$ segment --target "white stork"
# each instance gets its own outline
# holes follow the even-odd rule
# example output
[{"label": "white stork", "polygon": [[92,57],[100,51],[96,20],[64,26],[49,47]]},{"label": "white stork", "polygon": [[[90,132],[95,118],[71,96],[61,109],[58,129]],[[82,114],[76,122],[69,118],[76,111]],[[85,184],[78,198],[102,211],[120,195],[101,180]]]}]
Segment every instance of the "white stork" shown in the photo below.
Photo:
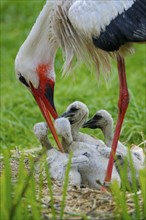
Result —
[{"label": "white stork", "polygon": [[142,42],[146,41],[146,0],[128,0],[110,1],[104,0],[100,1],[96,0],[48,0],[44,6],[30,33],[18,52],[15,62],[15,67],[17,78],[30,90],[39,106],[61,151],[63,151],[51,119],[50,113],[54,119],[58,117],[54,104],[53,97],[55,81],[54,64],[55,55],[58,47],[62,47],[66,58],[64,65],[64,71],[68,72],[72,64],[73,58],[76,57],[81,60],[94,64],[98,71],[101,63],[107,71],[110,67],[109,60],[110,57],[117,57],[120,92],[118,105],[119,111],[116,127],[113,140],[111,153],[107,170],[105,181],[110,181],[118,139],[126,110],[128,106],[129,98],[127,86],[124,59],[124,54],[131,50],[131,43],[136,42]]}]

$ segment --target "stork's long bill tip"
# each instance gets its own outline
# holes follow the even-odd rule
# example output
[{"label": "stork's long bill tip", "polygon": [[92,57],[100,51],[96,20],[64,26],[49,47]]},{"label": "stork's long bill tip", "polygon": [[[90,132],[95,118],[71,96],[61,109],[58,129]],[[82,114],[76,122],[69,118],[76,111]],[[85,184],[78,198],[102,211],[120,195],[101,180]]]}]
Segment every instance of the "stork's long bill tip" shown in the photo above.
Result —
[{"label": "stork's long bill tip", "polygon": [[[53,100],[53,90],[49,89],[49,94],[45,92],[40,88],[34,88],[32,84],[30,84],[31,88],[31,91],[42,113],[48,125],[56,143],[58,147],[61,152],[65,152],[64,151],[61,144],[55,129],[51,116],[55,119],[59,116],[58,115],[55,108]],[[48,88],[50,88],[48,84],[45,86]]]}]

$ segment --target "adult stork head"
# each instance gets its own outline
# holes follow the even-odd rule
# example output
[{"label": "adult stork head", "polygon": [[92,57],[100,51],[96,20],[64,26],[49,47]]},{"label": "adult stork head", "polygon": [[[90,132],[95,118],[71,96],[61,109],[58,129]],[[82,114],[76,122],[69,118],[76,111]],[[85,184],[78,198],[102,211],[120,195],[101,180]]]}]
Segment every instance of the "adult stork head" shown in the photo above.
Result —
[{"label": "adult stork head", "polygon": [[54,127],[51,117],[55,119],[59,116],[58,115],[54,103],[54,91],[55,81],[54,64],[54,60],[56,52],[57,47],[57,43],[55,39],[51,41],[52,37],[51,27],[49,27],[50,22],[52,15],[48,16],[48,3],[46,5],[38,18],[26,40],[20,48],[15,61],[15,69],[16,75],[19,81],[26,87],[27,87],[34,97],[43,115],[46,120],[49,127],[60,150],[63,151]]},{"label": "adult stork head", "polygon": [[19,57],[19,53],[16,59],[16,74],[19,81],[25,86],[29,89],[37,103],[43,115],[46,120],[49,127],[51,131],[58,146],[61,150],[62,152],[62,148],[61,146],[57,135],[53,124],[51,118],[52,116],[55,120],[58,116],[54,103],[54,94],[55,76],[53,67],[51,63],[45,63],[41,62],[36,65],[32,62],[31,64],[31,58],[30,61],[31,65],[29,66],[23,64],[23,57]]}]

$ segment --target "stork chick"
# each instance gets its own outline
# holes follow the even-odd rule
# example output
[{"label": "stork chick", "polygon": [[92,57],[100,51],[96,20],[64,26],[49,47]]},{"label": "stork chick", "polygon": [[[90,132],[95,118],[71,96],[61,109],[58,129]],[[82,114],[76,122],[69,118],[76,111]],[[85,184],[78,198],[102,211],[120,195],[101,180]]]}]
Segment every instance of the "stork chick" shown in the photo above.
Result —
[{"label": "stork chick", "polygon": [[48,150],[53,148],[47,136],[48,134],[48,127],[47,123],[43,122],[39,122],[41,123],[36,123],[33,128],[33,131],[35,135],[38,139],[42,146],[42,147],[46,147]]},{"label": "stork chick", "polygon": [[[109,147],[111,148],[112,144],[113,136],[113,119],[111,115],[105,110],[98,110],[95,115],[83,125],[84,129],[86,127],[93,129],[100,128],[102,131],[105,138],[105,144]],[[144,157],[145,157],[142,149],[140,147],[138,151],[137,149],[136,154],[135,151],[134,153],[135,149],[130,150],[132,158],[134,167],[136,172],[136,178],[138,179],[139,170],[144,168]],[[128,178],[131,183],[132,181],[132,180],[130,168],[130,160],[128,150],[119,140],[118,142],[117,151],[119,156],[121,156],[120,161],[122,158],[123,162],[125,157],[126,158],[128,163]]]},{"label": "stork chick", "polygon": [[[87,143],[78,141],[74,141],[72,135],[71,130],[71,126],[69,120],[65,118],[59,118],[55,120],[55,124],[54,124],[58,135],[62,137],[65,141],[69,152],[72,151],[74,156],[79,156],[83,155],[84,157],[85,155],[88,160],[85,164],[81,164],[81,162],[78,166],[78,169],[81,175],[83,185],[84,184],[92,188],[100,189],[101,185],[97,182],[99,182],[102,184],[104,183],[104,179],[108,162],[108,158],[101,153],[98,149],[96,145],[92,145]],[[113,168],[112,179],[111,181],[117,180],[119,186],[121,182],[120,177],[115,167],[115,165]]]},{"label": "stork chick", "polygon": [[[66,169],[68,162],[68,154],[63,153],[59,151],[56,149],[52,149],[48,151],[48,155],[47,160],[49,166],[49,170],[52,178],[59,181],[63,182],[65,175]],[[69,183],[72,185],[76,185],[80,186],[81,182],[81,176],[79,172],[78,171],[78,166],[80,163],[82,164],[86,163],[87,159],[86,157],[81,155],[82,156],[74,157],[72,159],[71,164],[71,168],[69,174]]]},{"label": "stork chick", "polygon": [[[46,147],[48,151],[47,152],[48,158],[47,156],[47,161],[49,168],[50,174],[53,179],[63,182],[64,177],[66,169],[66,167],[68,163],[68,154],[63,153],[53,148],[47,136],[48,134],[48,127],[46,123],[44,122],[39,123],[35,124],[33,130],[35,135],[41,143],[42,147]],[[86,157],[81,155],[81,156],[72,158],[72,162],[70,171],[69,176],[69,181],[71,185],[80,185],[81,183],[81,177],[79,172],[78,171],[77,166],[79,163],[84,164],[87,160],[87,158]]]},{"label": "stork chick", "polygon": [[[79,130],[87,119],[89,114],[89,111],[86,105],[83,103],[79,101],[75,101],[67,107],[66,111],[61,115],[61,117],[65,117],[69,119],[71,126],[71,130],[72,136],[74,141],[78,141],[87,143],[93,145],[101,146],[105,147],[105,145],[102,140],[99,140],[87,134],[80,132],[79,131]],[[63,146],[67,146],[66,145],[64,138],[63,139]],[[69,149],[67,148],[69,147],[65,147],[65,150]]]}]

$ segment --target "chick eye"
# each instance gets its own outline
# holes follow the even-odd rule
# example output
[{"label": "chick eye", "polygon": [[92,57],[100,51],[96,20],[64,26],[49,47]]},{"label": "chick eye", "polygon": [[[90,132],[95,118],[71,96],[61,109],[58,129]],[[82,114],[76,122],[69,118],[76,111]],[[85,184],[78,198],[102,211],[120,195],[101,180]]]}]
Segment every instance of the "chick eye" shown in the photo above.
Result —
[{"label": "chick eye", "polygon": [[73,112],[78,111],[76,110],[80,110],[76,107],[71,107],[70,111],[71,110]]},{"label": "chick eye", "polygon": [[27,82],[24,77],[20,74],[19,75],[19,81],[25,85],[25,86],[29,87],[28,83]]},{"label": "chick eye", "polygon": [[93,118],[96,120],[98,120],[102,119],[102,116],[98,115],[95,115]]}]

